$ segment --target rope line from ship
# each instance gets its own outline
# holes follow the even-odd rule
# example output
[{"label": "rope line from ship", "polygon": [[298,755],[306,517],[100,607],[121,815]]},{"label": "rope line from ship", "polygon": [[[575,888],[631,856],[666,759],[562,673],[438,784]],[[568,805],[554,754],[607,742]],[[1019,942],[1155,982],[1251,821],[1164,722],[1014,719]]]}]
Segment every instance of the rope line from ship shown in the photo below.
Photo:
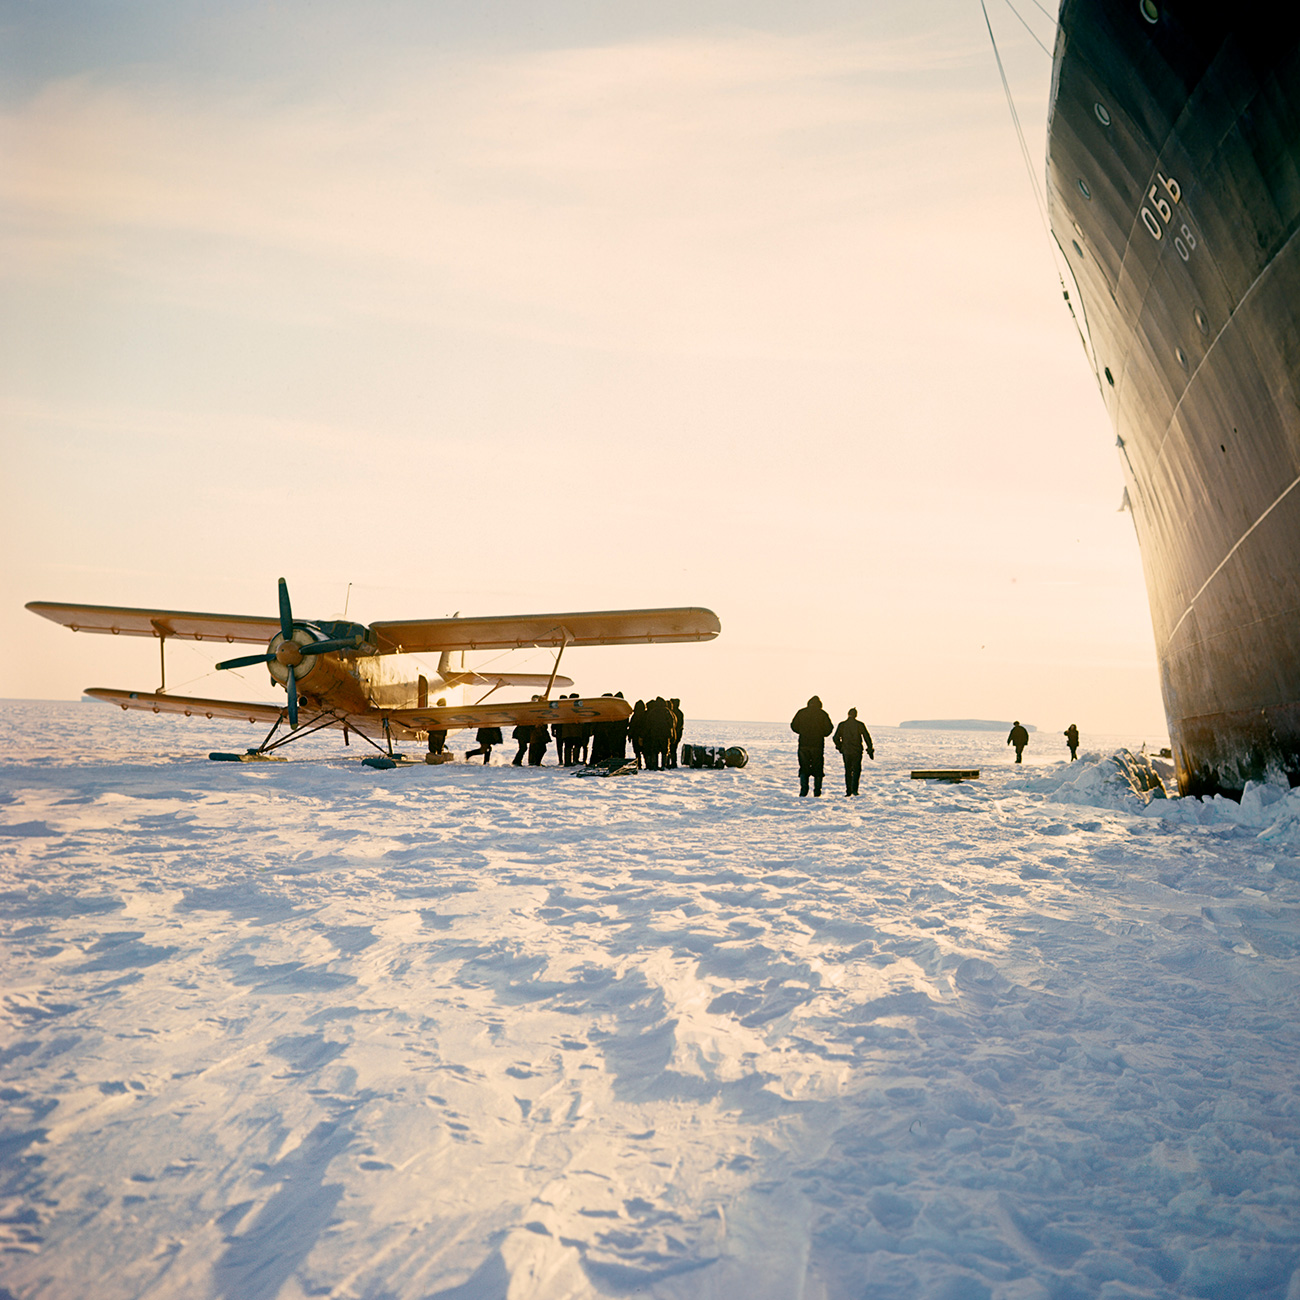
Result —
[{"label": "rope line from ship", "polygon": [[[1100,385],[1100,376],[1090,338],[1078,316],[1061,268],[1065,264],[1064,253],[1051,227],[1044,194],[1036,177],[1021,123],[985,0],[979,0],[1024,165],[1042,225],[1048,240],[1049,254],[1066,305],[1096,379]],[[1009,0],[1004,0],[1007,6],[1026,29],[1035,42],[1050,58],[1052,54],[1034,32],[1024,17]],[[1055,20],[1037,0],[1032,0],[1037,8],[1055,24]]]}]

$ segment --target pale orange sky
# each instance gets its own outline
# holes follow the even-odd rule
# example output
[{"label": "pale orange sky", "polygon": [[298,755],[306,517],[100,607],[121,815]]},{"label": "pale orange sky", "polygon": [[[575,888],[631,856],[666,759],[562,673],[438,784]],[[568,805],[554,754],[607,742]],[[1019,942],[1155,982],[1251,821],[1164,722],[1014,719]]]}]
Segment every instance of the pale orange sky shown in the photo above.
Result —
[{"label": "pale orange sky", "polygon": [[[114,22],[76,4],[6,11],[6,88],[0,95],[0,385],[6,566],[0,577],[0,696],[73,698],[86,685],[153,688],[157,646],[68,634],[21,609],[31,598],[250,613],[275,610],[275,578],[286,576],[301,616],[337,616],[348,582],[356,619],[690,603],[717,610],[724,635],[709,646],[588,652],[565,662],[582,689],[680,694],[693,717],[783,718],[815,690],[836,713],[854,703],[872,721],[976,715],[1143,734],[1163,727],[1145,592],[1109,425],[1067,312],[1019,156],[978,6],[702,5],[593,10],[424,6],[123,6]],[[1004,6],[991,8],[1038,165],[1051,64]],[[176,646],[168,683],[195,693],[272,698],[260,676],[210,675],[211,652]],[[1052,23],[1025,6],[1046,44]]]}]

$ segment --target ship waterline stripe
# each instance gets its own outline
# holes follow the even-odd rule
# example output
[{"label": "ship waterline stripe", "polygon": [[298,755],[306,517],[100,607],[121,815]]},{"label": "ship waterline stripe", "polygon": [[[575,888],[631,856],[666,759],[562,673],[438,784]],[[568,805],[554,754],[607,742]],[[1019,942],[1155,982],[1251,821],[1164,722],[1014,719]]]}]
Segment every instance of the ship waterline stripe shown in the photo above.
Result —
[{"label": "ship waterline stripe", "polygon": [[1189,601],[1183,613],[1168,635],[1165,644],[1167,648],[1192,610],[1197,600],[1236,552],[1269,515],[1300,483],[1300,476],[1297,476],[1259,516],[1230,549]]}]

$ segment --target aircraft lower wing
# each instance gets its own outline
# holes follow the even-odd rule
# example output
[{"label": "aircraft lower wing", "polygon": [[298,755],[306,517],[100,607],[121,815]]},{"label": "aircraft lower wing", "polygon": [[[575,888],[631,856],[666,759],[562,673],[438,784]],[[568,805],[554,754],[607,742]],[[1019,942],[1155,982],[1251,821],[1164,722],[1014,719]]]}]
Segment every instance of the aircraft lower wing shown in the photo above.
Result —
[{"label": "aircraft lower wing", "polygon": [[257,703],[248,703],[143,692],[134,692],[102,688],[87,688],[82,694],[103,702],[117,705],[126,711],[131,709],[198,717],[232,719],[269,725],[286,714],[285,706]]},{"label": "aircraft lower wing", "polygon": [[544,725],[571,722],[619,721],[630,716],[633,708],[623,698],[603,697],[493,704],[390,710],[387,715],[392,722],[414,730],[479,728],[489,726]]},{"label": "aircraft lower wing", "polygon": [[236,642],[265,645],[280,628],[279,620],[259,617],[32,601],[25,606],[30,611],[73,630],[115,635],[161,637],[232,643]]},{"label": "aircraft lower wing", "polygon": [[[624,698],[608,697],[384,710],[353,714],[326,710],[338,724],[371,736],[382,736],[385,717],[397,728],[410,731],[470,729],[487,726],[546,725],[570,722],[618,721],[631,716],[631,707]],[[190,717],[233,719],[269,726],[286,715],[286,706],[89,687],[82,694],[123,709],[174,714]],[[303,719],[310,724],[313,716],[308,709]]]},{"label": "aircraft lower wing", "polygon": [[425,652],[447,650],[483,650],[565,645],[584,646],[703,641],[718,636],[721,622],[712,611],[696,607],[380,622],[369,625],[372,638],[382,651]]}]

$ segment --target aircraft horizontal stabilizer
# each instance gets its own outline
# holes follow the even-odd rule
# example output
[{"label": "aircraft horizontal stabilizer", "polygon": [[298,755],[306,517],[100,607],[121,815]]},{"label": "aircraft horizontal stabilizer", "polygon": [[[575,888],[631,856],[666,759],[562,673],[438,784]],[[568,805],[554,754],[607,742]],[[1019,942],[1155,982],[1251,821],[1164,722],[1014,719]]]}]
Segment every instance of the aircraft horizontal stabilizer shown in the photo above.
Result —
[{"label": "aircraft horizontal stabilizer", "polygon": [[715,613],[697,606],[676,608],[379,622],[370,625],[370,633],[382,651],[416,653],[447,650],[485,650],[536,647],[615,645],[702,641],[716,637],[722,629]]},{"label": "aircraft horizontal stabilizer", "polygon": [[448,687],[463,686],[482,686],[489,685],[495,687],[508,686],[533,687],[543,691],[551,683],[555,689],[567,689],[574,684],[572,679],[562,676],[555,676],[553,684],[550,674],[477,672],[472,670],[449,670],[440,670],[439,675]]}]

